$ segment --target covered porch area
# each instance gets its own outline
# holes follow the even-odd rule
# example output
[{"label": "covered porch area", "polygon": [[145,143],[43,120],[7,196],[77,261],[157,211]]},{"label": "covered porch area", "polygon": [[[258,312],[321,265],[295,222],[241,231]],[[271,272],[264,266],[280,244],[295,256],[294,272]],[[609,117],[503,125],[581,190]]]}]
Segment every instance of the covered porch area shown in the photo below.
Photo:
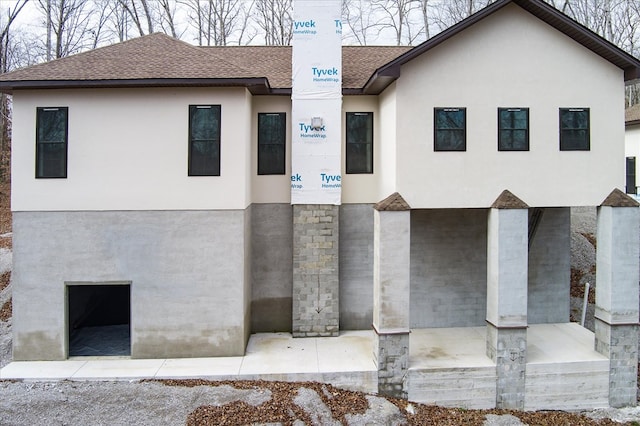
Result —
[{"label": "covered porch area", "polygon": [[636,404],[638,346],[638,204],[615,189],[598,208],[598,237],[595,333],[569,322],[570,215],[568,207],[532,208],[508,191],[504,191],[488,209],[413,210],[397,193],[375,205],[374,240],[374,356],[378,370],[378,392],[422,402],[474,408],[543,409],[575,409],[604,406],[620,407]]}]

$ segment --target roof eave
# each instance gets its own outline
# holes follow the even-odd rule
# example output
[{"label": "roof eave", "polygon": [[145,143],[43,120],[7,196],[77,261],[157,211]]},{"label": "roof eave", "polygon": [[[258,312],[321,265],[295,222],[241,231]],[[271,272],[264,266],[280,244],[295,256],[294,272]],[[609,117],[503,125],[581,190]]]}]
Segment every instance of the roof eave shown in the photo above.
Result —
[{"label": "roof eave", "polygon": [[82,88],[134,88],[157,87],[205,87],[209,86],[218,87],[245,87],[254,95],[272,94],[276,89],[272,89],[269,84],[268,79],[262,77],[258,78],[183,78],[179,79],[169,78],[129,79],[125,80],[119,79],[91,80],[48,80],[18,81],[0,81],[0,92],[10,94],[16,90],[30,90]]},{"label": "roof eave", "polygon": [[625,122],[625,127],[629,127],[633,126],[640,125],[640,119],[636,119],[638,120],[630,120]]},{"label": "roof eave", "polygon": [[624,70],[625,83],[633,80],[640,79],[640,67],[631,67]]},{"label": "roof eave", "polygon": [[400,77],[400,64],[395,66],[386,66],[377,70],[376,71],[365,84],[362,90],[362,94],[373,95],[378,95],[388,87],[392,83]]}]

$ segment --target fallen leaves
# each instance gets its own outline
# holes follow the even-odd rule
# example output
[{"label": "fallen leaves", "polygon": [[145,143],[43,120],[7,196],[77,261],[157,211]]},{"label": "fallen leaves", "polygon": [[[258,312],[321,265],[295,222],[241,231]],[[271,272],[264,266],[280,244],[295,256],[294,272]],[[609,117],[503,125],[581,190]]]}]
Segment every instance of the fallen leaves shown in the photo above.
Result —
[{"label": "fallen leaves", "polygon": [[[293,425],[296,420],[309,424],[314,424],[309,414],[294,402],[300,388],[313,389],[321,398],[323,403],[330,409],[333,418],[343,424],[348,424],[346,414],[362,414],[370,407],[364,393],[340,389],[328,384],[313,382],[241,381],[173,380],[159,380],[168,386],[216,386],[227,385],[240,389],[267,389],[272,393],[272,399],[258,406],[253,406],[240,400],[220,406],[207,405],[199,407],[188,416],[187,425],[232,425],[278,423],[285,425]],[[386,399],[396,405],[409,425],[434,426],[483,425],[488,414],[501,415],[509,414],[518,418],[525,424],[544,426],[619,426],[620,424],[608,419],[594,420],[580,414],[557,411],[542,411],[532,412],[494,409],[488,410],[476,410],[457,408],[450,408],[420,404],[395,398]]]}]

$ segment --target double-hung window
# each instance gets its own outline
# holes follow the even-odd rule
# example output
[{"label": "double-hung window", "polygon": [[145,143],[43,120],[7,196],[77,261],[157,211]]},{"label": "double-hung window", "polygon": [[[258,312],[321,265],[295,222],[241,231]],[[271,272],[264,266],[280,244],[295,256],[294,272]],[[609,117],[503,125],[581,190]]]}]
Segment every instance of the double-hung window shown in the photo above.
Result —
[{"label": "double-hung window", "polygon": [[560,132],[560,151],[583,150],[590,150],[590,112],[589,108],[560,108],[559,112]]},{"label": "double-hung window", "polygon": [[499,151],[529,151],[529,108],[498,108],[498,147]]},{"label": "double-hung window", "polygon": [[286,113],[258,113],[258,175],[278,175],[285,174],[286,122]]},{"label": "double-hung window", "polygon": [[37,107],[36,112],[36,178],[67,178],[67,151],[68,129],[68,107]]},{"label": "double-hung window", "polygon": [[368,174],[373,173],[373,112],[346,112],[346,174]]},{"label": "double-hung window", "polygon": [[466,108],[434,108],[434,151],[466,151]]},{"label": "double-hung window", "polygon": [[189,105],[189,112],[188,171],[188,176],[220,176],[220,137],[221,105]]}]

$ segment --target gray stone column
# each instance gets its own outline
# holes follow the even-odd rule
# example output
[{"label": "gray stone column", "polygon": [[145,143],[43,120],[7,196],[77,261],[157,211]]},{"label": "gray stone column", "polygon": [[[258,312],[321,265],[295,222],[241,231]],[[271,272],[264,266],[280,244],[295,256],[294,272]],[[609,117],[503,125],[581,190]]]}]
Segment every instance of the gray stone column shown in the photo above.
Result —
[{"label": "gray stone column", "polygon": [[292,307],[292,332],[294,337],[338,336],[339,332],[339,255],[338,251],[339,235],[339,206],[331,205],[293,205],[293,284]]},{"label": "gray stone column", "polygon": [[595,350],[610,358],[609,391],[609,404],[613,407],[619,407],[636,405],[637,389],[638,337],[639,303],[639,214],[638,203],[616,188],[604,201],[598,209],[597,224],[596,283],[595,338]]},{"label": "gray stone column", "polygon": [[410,260],[410,207],[397,192],[374,206],[374,284],[373,327],[377,335],[374,341],[374,359],[378,368],[378,389],[380,394],[403,398],[407,397],[406,379],[409,363]]},{"label": "gray stone column", "polygon": [[528,266],[528,205],[509,192],[505,190],[492,205],[488,217],[487,282],[487,354],[496,364],[497,371],[496,398],[496,407],[508,409],[524,409],[526,355],[527,343],[527,288]]}]

